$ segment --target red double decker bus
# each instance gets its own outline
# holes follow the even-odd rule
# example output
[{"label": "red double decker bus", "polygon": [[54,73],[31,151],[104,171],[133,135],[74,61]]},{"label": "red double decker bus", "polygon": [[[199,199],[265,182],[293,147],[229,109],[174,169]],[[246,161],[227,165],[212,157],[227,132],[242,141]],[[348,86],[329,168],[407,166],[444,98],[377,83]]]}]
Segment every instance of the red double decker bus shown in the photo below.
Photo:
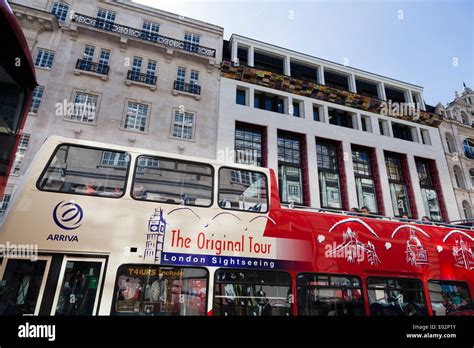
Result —
[{"label": "red double decker bus", "polygon": [[0,199],[3,195],[10,171],[13,164],[16,151],[21,135],[31,100],[33,91],[36,85],[36,80],[34,68],[28,45],[21,29],[13,13],[6,0],[0,0],[0,80]]}]

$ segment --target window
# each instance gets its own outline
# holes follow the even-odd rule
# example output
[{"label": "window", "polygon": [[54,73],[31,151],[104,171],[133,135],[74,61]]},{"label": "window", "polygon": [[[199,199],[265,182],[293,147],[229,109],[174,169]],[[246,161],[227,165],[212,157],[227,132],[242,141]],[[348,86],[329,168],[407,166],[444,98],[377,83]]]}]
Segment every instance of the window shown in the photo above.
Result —
[{"label": "window", "polygon": [[236,125],[235,132],[235,162],[238,163],[259,166],[263,166],[263,130],[256,128],[252,128],[240,125]]},{"label": "window", "polygon": [[69,4],[62,2],[55,2],[52,7],[51,13],[55,15],[57,17],[58,21],[62,21],[62,22],[66,21],[68,12],[69,10]]},{"label": "window", "polygon": [[172,136],[177,138],[189,140],[193,139],[194,114],[189,112],[185,112],[176,109],[174,112],[173,127]]},{"label": "window", "polygon": [[291,77],[295,78],[299,80],[308,81],[308,82],[317,83],[317,68],[298,63],[291,61],[290,63],[291,73]]},{"label": "window", "polygon": [[266,175],[262,173],[244,170],[227,168],[221,168],[219,172],[219,205],[221,208],[256,212],[263,213],[268,210],[267,181]]},{"label": "window", "polygon": [[[191,206],[209,207],[212,203],[213,183],[213,168],[208,165],[198,163],[162,158],[146,156],[139,156],[134,179],[132,197],[139,200],[143,200],[159,202],[170,204],[181,204]],[[150,163],[155,164],[150,167]]]},{"label": "window", "polygon": [[247,105],[246,100],[246,91],[242,89],[237,88],[236,91],[236,104],[241,105]]},{"label": "window", "polygon": [[474,159],[474,140],[472,139],[465,139],[463,143],[464,152],[467,157],[471,159]]},{"label": "window", "polygon": [[372,125],[370,116],[361,115],[361,125],[362,131],[367,132],[372,132]]},{"label": "window", "polygon": [[430,137],[429,132],[427,129],[420,129],[421,139],[423,144],[427,145],[431,145],[431,141]]},{"label": "window", "polygon": [[349,90],[348,83],[348,77],[344,75],[335,72],[331,72],[331,71],[325,69],[324,72],[325,85],[331,87],[348,91]]},{"label": "window", "polygon": [[41,103],[44,92],[44,86],[36,86],[33,92],[31,105],[29,113],[37,114]]},{"label": "window", "polygon": [[101,163],[102,165],[111,166],[123,167],[127,167],[128,163],[128,155],[124,153],[119,153],[107,151],[104,151],[102,155]]},{"label": "window", "polygon": [[317,160],[319,176],[320,199],[321,207],[325,208],[342,209],[342,203],[340,182],[337,152],[337,148],[335,144],[317,140],[316,142]]},{"label": "window", "polygon": [[313,106],[313,120],[315,121],[322,122],[322,118],[320,114],[320,106],[314,105]]},{"label": "window", "polygon": [[71,120],[77,121],[85,123],[94,123],[96,120],[96,112],[98,101],[98,96],[96,95],[80,92],[76,92],[74,103],[74,107],[71,114],[68,112],[67,114]]},{"label": "window", "polygon": [[3,216],[5,213],[9,204],[11,196],[10,194],[4,194],[2,199],[0,203],[0,217],[4,217]]},{"label": "window", "polygon": [[262,53],[263,52],[254,51],[254,68],[269,71],[278,74],[282,75],[284,73],[283,64],[284,60],[280,57],[272,56]]},{"label": "window", "polygon": [[303,204],[303,182],[301,164],[302,164],[301,157],[301,143],[299,138],[295,136],[285,135],[278,135],[278,151],[279,185],[280,195],[282,202],[287,203]]},{"label": "window", "polygon": [[30,138],[30,134],[23,133],[21,136],[17,150],[12,170],[12,174],[19,174],[21,170],[21,166],[23,162],[24,157],[29,144]]},{"label": "window", "polygon": [[284,114],[284,100],[277,96],[263,93],[259,92],[255,92],[254,97],[254,107],[259,109],[276,112]]},{"label": "window", "polygon": [[470,296],[468,287],[466,283],[453,281],[430,280],[428,283],[429,294],[433,313],[433,315],[440,316],[444,316],[452,312],[461,312],[467,310],[472,310],[472,300]]},{"label": "window", "polygon": [[195,70],[191,70],[190,79],[190,83],[193,84],[198,84],[199,80],[199,71]]},{"label": "window", "polygon": [[464,181],[464,177],[461,170],[459,166],[455,165],[453,168],[455,181],[457,186],[457,188],[464,189],[466,189],[467,188]]},{"label": "window", "polygon": [[158,316],[171,315],[176,316],[180,315],[201,316],[207,315],[207,303],[208,273],[206,269],[200,268],[145,265],[134,265],[122,265],[118,271],[112,312],[116,315],[141,315]]},{"label": "window", "polygon": [[92,46],[86,45],[84,49],[83,57],[83,61],[88,62],[92,62],[94,54],[95,48],[96,47]]},{"label": "window", "polygon": [[370,154],[369,150],[360,148],[353,148],[352,153],[352,157],[356,184],[357,196],[359,204],[359,207],[367,207],[370,213],[378,213],[377,199],[375,185],[373,178],[372,168],[370,158]]},{"label": "window", "polygon": [[147,73],[147,77],[151,77],[155,76],[156,73],[157,61],[153,60],[148,60]]},{"label": "window", "polygon": [[432,174],[430,164],[427,160],[421,160],[419,159],[415,161],[419,178],[421,192],[425,210],[430,219],[434,221],[442,221],[441,212],[436,190],[434,186],[432,178]]},{"label": "window", "polygon": [[474,188],[474,168],[471,168],[469,171],[471,179],[471,187]]},{"label": "window", "polygon": [[329,119],[329,123],[331,124],[340,126],[348,128],[354,128],[353,123],[352,114],[348,112],[332,108],[328,108]]},{"label": "window", "polygon": [[116,17],[116,13],[105,9],[99,8],[97,15],[96,26],[96,27],[108,30],[112,30]]},{"label": "window", "polygon": [[193,33],[186,32],[184,36],[184,43],[185,41],[184,48],[186,50],[193,51],[197,49],[197,48],[200,44],[200,35]]},{"label": "window", "polygon": [[144,132],[146,128],[148,115],[148,105],[132,102],[127,102],[127,112],[124,125],[125,129],[137,131]]},{"label": "window", "polygon": [[100,166],[104,157],[104,152],[109,152],[110,156],[125,155],[123,152],[106,150],[68,145],[59,145],[37,183],[39,189],[45,191],[73,194],[79,194],[92,195],[106,197],[122,197],[125,188],[129,161],[129,156],[126,155],[127,166],[123,168]]},{"label": "window", "polygon": [[427,311],[422,282],[417,279],[387,278],[370,277],[367,280],[367,289],[369,305],[371,315],[378,316],[416,316],[427,315]]},{"label": "window", "polygon": [[106,74],[108,73],[108,69],[110,54],[110,50],[102,49],[101,50],[98,66],[96,72],[100,74]]},{"label": "window", "polygon": [[456,151],[455,150],[454,140],[451,134],[447,133],[445,138],[446,142],[447,149],[450,154],[451,154]]},{"label": "window", "polygon": [[292,106],[293,106],[292,115],[295,117],[301,117],[300,102],[296,101],[293,101]]},{"label": "window", "polygon": [[359,278],[351,276],[339,275],[305,274],[299,274],[297,278],[297,283],[298,315],[315,316],[352,316],[365,315],[362,286]]},{"label": "window", "polygon": [[396,138],[409,141],[413,141],[412,127],[406,125],[393,122],[392,121],[392,126],[393,136]]},{"label": "window", "polygon": [[142,32],[142,37],[143,39],[153,41],[157,41],[159,32],[160,26],[159,24],[147,21],[143,21]]},{"label": "window", "polygon": [[131,79],[136,81],[139,80],[140,75],[141,71],[142,62],[142,58],[138,57],[134,57],[132,65],[131,74]]},{"label": "window", "polygon": [[44,274],[46,269],[47,261],[41,259],[34,262],[28,259],[16,259],[12,258],[5,261],[6,265],[2,280],[0,283],[0,306],[2,309],[2,315],[10,316],[31,315],[35,314],[38,300],[40,297],[40,290],[42,285],[45,281]]},{"label": "window", "polygon": [[401,160],[400,156],[394,155],[386,155],[385,160],[392,202],[394,212],[394,216],[400,217],[406,214],[410,217],[411,213],[408,195],[407,187],[404,181],[404,176],[403,176]]},{"label": "window", "polygon": [[463,212],[466,219],[472,219],[473,213],[472,215],[472,210],[471,206],[468,201],[463,201],[462,204]]},{"label": "window", "polygon": [[386,100],[398,103],[405,103],[405,94],[403,91],[385,86],[385,90]]},{"label": "window", "polygon": [[386,136],[390,136],[389,128],[388,125],[388,121],[379,119],[379,130],[380,134]]},{"label": "window", "polygon": [[466,113],[465,112],[461,112],[461,123],[465,125],[468,125],[469,124],[468,119],[468,117]]},{"label": "window", "polygon": [[289,274],[284,272],[248,270],[222,269],[217,269],[215,276],[213,314],[220,316],[291,316],[291,278]]},{"label": "window", "polygon": [[51,69],[53,64],[55,53],[54,51],[47,50],[40,48],[38,48],[36,52],[35,59],[35,67],[45,68],[47,69]]},{"label": "window", "polygon": [[358,94],[372,98],[376,98],[379,99],[377,85],[378,84],[356,78],[356,89]]},{"label": "window", "polygon": [[248,65],[248,48],[246,47],[241,47],[239,46],[237,51],[238,65],[240,65],[244,66]]}]

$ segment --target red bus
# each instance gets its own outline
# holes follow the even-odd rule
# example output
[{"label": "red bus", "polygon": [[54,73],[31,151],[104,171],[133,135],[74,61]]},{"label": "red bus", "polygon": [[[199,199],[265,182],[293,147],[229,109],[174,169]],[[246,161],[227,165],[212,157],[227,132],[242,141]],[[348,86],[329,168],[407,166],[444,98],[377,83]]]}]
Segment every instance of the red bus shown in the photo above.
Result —
[{"label": "red bus", "polygon": [[347,212],[281,205],[275,173],[272,169],[232,164],[150,150],[50,136],[37,154],[9,206],[0,230],[0,243],[4,248],[0,263],[0,315],[177,315],[255,316],[259,315],[356,316],[472,315],[472,299],[474,295],[474,232],[470,229],[453,225],[407,220],[381,216],[362,216]]},{"label": "red bus", "polygon": [[36,85],[36,80],[34,67],[28,45],[21,29],[13,13],[6,0],[0,0],[0,80],[0,198],[2,197],[6,186],[10,170],[14,162],[16,150],[19,142],[31,100],[33,91]]}]

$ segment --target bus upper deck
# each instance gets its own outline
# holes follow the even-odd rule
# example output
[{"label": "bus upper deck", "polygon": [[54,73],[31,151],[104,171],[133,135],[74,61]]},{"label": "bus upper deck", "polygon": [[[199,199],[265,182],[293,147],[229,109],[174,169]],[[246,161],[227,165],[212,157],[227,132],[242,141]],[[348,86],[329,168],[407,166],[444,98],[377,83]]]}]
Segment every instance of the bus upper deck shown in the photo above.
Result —
[{"label": "bus upper deck", "polygon": [[[370,217],[281,205],[275,174],[271,169],[244,166],[120,146],[56,137],[50,137],[36,156],[13,199],[0,230],[0,244],[6,245],[0,268],[0,303],[23,313],[38,314],[107,314],[150,315],[180,314],[261,315],[365,315],[399,315],[444,314],[470,307],[474,283],[473,231],[453,225],[429,224],[383,217]],[[13,246],[35,246],[36,263],[24,256],[12,254]]]}]

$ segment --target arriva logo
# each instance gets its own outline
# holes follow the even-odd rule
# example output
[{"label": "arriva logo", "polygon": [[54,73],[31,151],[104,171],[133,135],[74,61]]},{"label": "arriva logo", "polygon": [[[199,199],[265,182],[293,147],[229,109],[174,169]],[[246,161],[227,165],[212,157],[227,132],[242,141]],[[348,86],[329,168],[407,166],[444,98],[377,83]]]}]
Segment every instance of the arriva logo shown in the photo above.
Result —
[{"label": "arriva logo", "polygon": [[81,207],[77,203],[71,202],[66,202],[62,201],[57,204],[53,211],[53,218],[55,223],[61,228],[65,230],[74,230],[81,226],[80,224],[83,218],[83,211]]}]

